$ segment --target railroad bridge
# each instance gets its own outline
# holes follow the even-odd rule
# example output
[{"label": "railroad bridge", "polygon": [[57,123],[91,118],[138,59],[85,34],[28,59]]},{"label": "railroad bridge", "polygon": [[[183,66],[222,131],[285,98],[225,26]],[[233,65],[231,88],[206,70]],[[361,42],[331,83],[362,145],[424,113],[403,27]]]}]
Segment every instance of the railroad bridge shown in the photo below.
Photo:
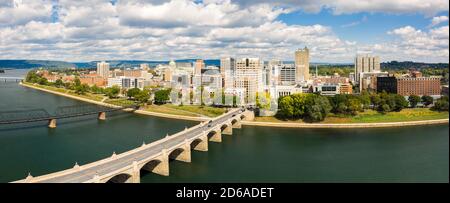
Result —
[{"label": "railroad bridge", "polygon": [[56,108],[55,114],[50,114],[44,109],[30,109],[22,110],[0,111],[0,125],[13,124],[27,123],[44,121],[48,121],[48,128],[56,128],[56,124],[58,119],[62,119],[85,116],[90,115],[98,115],[98,120],[106,120],[106,112],[121,111],[119,110],[131,111],[135,110],[140,107],[136,105],[130,105],[122,106],[115,104],[105,104],[102,106],[91,104],[83,104],[81,105],[64,106]]},{"label": "railroad bridge", "polygon": [[120,154],[113,153],[110,157],[91,163],[81,166],[76,163],[73,168],[58,172],[36,177],[29,175],[24,179],[15,181],[17,183],[104,183],[108,182],[121,183],[139,183],[141,170],[149,171],[164,176],[169,176],[169,160],[175,160],[185,162],[191,162],[191,150],[208,151],[208,142],[222,142],[222,134],[231,135],[234,128],[241,128],[241,120],[254,120],[254,112],[239,108],[231,110],[224,114],[209,121],[206,121],[177,133],[148,144],[143,143],[142,146]]}]

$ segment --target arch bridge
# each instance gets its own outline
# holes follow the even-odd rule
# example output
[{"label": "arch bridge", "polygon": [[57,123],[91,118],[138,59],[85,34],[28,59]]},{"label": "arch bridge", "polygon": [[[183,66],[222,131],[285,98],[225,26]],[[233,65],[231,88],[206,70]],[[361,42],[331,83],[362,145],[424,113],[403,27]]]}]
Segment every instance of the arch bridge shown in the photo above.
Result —
[{"label": "arch bridge", "polygon": [[191,150],[208,151],[208,142],[222,142],[222,134],[231,135],[234,128],[241,128],[241,120],[253,120],[254,116],[253,112],[243,109],[232,109],[226,113],[209,121],[206,121],[177,133],[148,144],[143,143],[142,146],[120,154],[113,153],[112,156],[95,162],[80,166],[77,163],[73,168],[58,172],[42,176],[34,177],[29,174],[26,178],[14,182],[21,183],[106,183],[110,182],[115,183],[140,183],[140,178],[141,170],[152,172],[164,176],[169,176],[169,160],[175,160],[185,162],[191,162]]}]

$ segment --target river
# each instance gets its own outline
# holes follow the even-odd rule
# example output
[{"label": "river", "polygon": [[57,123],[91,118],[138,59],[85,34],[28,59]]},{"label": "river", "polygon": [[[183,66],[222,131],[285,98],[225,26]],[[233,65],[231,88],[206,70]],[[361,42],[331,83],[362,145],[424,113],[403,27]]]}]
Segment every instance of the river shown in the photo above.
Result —
[{"label": "river", "polygon": [[[223,143],[209,143],[209,152],[192,151],[192,164],[175,161],[170,162],[170,177],[165,177],[150,173],[142,173],[141,182],[147,183],[180,182],[448,182],[449,174],[449,125],[441,125],[372,129],[289,129],[245,126],[241,129],[233,129],[233,136],[223,135]],[[0,127],[0,182],[8,182],[23,178],[30,172],[34,176],[50,173],[72,167],[76,162],[81,165],[110,156],[113,152],[120,153],[139,146],[144,142],[150,142],[183,129],[187,126],[194,126],[196,122],[173,120],[127,113],[119,113],[108,117],[106,121],[99,121],[91,117],[58,122],[57,129],[49,129],[42,123],[38,124]],[[82,102],[23,87],[13,82],[0,82],[0,111],[5,111],[36,108],[42,108],[51,113],[59,106],[83,104]],[[7,70],[5,75],[12,76],[22,75],[24,71]]]}]

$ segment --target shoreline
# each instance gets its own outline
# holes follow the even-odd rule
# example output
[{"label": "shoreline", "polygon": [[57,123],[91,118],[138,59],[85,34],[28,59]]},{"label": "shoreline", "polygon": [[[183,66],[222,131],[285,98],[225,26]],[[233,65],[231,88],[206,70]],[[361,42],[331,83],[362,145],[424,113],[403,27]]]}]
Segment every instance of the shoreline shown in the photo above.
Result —
[{"label": "shoreline", "polygon": [[[251,126],[269,127],[288,128],[354,128],[372,128],[395,127],[415,126],[422,125],[427,125],[444,124],[449,123],[449,118],[444,119],[426,120],[415,121],[393,122],[371,123],[350,123],[344,124],[316,123],[312,123],[304,124],[306,123],[278,122],[268,122],[246,121],[241,121],[242,125]],[[210,118],[185,116],[153,112],[142,110],[137,110],[133,113],[144,115],[159,117],[163,118],[183,120],[203,122],[208,120]],[[111,106],[111,104],[106,103],[92,100],[75,96],[38,87],[33,85],[25,84],[21,82],[20,85],[27,87],[62,96],[86,102],[104,106]]]},{"label": "shoreline", "polygon": [[[109,107],[114,106],[114,105],[107,103],[84,98],[64,93],[54,91],[34,86],[34,85],[25,84],[21,82],[20,85],[26,87],[46,92],[73,99],[85,102],[103,106],[107,106]],[[141,110],[135,110],[134,113],[142,115],[146,115],[165,118],[182,120],[195,121],[201,122],[209,120],[208,118],[196,117],[185,116],[179,115],[166,114]]]}]

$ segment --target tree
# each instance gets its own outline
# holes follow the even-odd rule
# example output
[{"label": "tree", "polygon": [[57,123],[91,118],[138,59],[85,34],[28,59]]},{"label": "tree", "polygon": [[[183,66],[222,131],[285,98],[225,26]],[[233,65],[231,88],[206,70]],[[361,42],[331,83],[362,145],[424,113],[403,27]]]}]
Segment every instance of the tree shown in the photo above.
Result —
[{"label": "tree", "polygon": [[147,90],[143,90],[145,91],[139,91],[139,93],[135,94],[134,97],[139,103],[144,103],[148,102],[148,101],[150,98],[150,92]]},{"label": "tree", "polygon": [[127,96],[130,98],[135,98],[136,96],[137,95],[141,93],[141,90],[138,88],[131,88],[133,89],[129,89],[127,92]]},{"label": "tree", "polygon": [[390,111],[391,110],[389,105],[387,104],[383,104],[379,106],[379,113],[380,111],[383,115],[384,114]]},{"label": "tree", "polygon": [[357,112],[363,111],[362,105],[360,100],[356,98],[350,98],[352,99],[348,99],[347,104],[347,113],[353,115],[357,115]]},{"label": "tree", "polygon": [[306,102],[308,97],[312,95],[313,94],[291,94],[293,95],[288,96],[292,98],[293,114],[292,116],[295,118],[302,118],[306,111]]},{"label": "tree", "polygon": [[304,120],[307,120],[313,122],[323,121],[326,117],[332,108],[327,98],[320,95],[310,94],[307,96],[306,107],[306,115],[304,116]]},{"label": "tree", "polygon": [[407,107],[408,107],[408,102],[403,96],[396,94],[393,95],[395,103],[395,108],[394,106],[393,110],[398,112]]},{"label": "tree", "polygon": [[120,87],[116,85],[113,86],[105,89],[105,94],[110,98],[116,98],[120,92]]},{"label": "tree", "polygon": [[99,94],[100,94],[104,93],[104,89],[99,87],[98,86],[94,84],[90,89],[92,93]]},{"label": "tree", "polygon": [[42,77],[38,79],[38,84],[43,85],[47,85],[48,84],[48,80],[46,78]]},{"label": "tree", "polygon": [[380,96],[376,93],[374,93],[370,95],[371,104],[373,105],[373,109],[375,109],[381,104],[382,100]]},{"label": "tree", "polygon": [[424,106],[427,107],[433,103],[433,99],[432,97],[427,95],[423,95],[421,99]]},{"label": "tree", "polygon": [[415,95],[410,95],[408,99],[409,103],[412,108],[415,108],[417,105],[421,100],[421,98],[419,96]]},{"label": "tree", "polygon": [[449,100],[448,96],[443,96],[445,97],[442,97],[437,100],[432,108],[432,110],[438,111],[442,112],[440,111],[449,111]]},{"label": "tree", "polygon": [[279,99],[279,103],[278,106],[280,110],[279,111],[279,116],[280,116],[284,118],[293,118],[294,112],[294,107],[293,105],[294,101],[291,96],[286,96]]},{"label": "tree", "polygon": [[77,76],[74,80],[74,85],[76,86],[80,86],[81,84],[81,82],[79,78]]},{"label": "tree", "polygon": [[170,99],[169,96],[171,89],[162,89],[155,92],[155,103],[159,104],[163,104],[167,102]]},{"label": "tree", "polygon": [[65,85],[64,84],[62,80],[61,79],[57,79],[55,82],[55,86],[57,87],[61,87]]},{"label": "tree", "polygon": [[87,84],[83,84],[81,85],[75,86],[75,93],[81,95],[85,94],[89,89],[89,86]]}]

